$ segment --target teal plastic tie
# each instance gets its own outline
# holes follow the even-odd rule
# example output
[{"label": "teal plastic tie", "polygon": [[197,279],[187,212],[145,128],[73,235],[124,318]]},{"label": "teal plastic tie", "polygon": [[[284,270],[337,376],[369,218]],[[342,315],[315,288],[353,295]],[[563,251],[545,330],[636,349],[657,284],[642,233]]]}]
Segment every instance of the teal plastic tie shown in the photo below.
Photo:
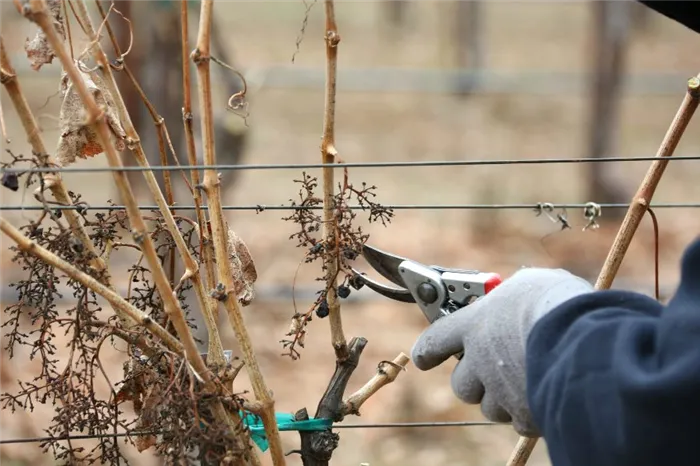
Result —
[{"label": "teal plastic tie", "polygon": [[[319,419],[313,418],[306,420],[295,420],[293,414],[287,413],[276,413],[275,416],[279,431],[322,431],[331,429],[333,423],[331,419]],[[265,432],[263,423],[261,418],[255,414],[243,412],[239,412],[243,423],[250,431],[253,442],[264,452],[268,449],[269,445]]]}]

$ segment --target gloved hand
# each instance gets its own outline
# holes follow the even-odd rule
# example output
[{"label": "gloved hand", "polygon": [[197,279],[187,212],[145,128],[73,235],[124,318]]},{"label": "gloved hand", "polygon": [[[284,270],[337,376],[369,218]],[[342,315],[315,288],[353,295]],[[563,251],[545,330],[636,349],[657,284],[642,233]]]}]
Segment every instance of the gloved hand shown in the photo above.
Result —
[{"label": "gloved hand", "polygon": [[574,297],[595,290],[588,282],[562,269],[523,268],[504,281],[487,295],[480,298],[468,306],[436,321],[419,337],[412,350],[412,360],[416,367],[424,371],[436,367],[452,356],[463,351],[464,355],[452,372],[451,383],[455,395],[467,404],[481,404],[482,413],[492,422],[512,423],[515,430],[522,436],[535,437],[541,436],[532,421],[526,395],[525,351],[528,334],[536,321],[558,305]]}]

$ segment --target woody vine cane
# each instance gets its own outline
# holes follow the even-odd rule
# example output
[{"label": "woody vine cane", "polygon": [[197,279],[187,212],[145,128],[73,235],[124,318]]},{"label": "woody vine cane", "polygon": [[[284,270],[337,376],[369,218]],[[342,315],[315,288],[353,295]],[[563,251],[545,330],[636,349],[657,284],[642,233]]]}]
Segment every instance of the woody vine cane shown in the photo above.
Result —
[{"label": "woody vine cane", "polygon": [[[650,205],[652,198],[667,165],[697,108],[700,101],[700,75],[688,80],[685,96],[664,137],[656,155],[658,159],[653,162],[635,194],[609,252],[595,285],[598,290],[609,289],[618,271],[635,233]],[[539,439],[521,437],[507,462],[508,466],[522,466],[526,464]]]},{"label": "woody vine cane", "polygon": [[[339,190],[336,194],[334,178],[335,163],[340,162],[335,142],[335,118],[338,50],[341,39],[335,19],[335,8],[333,0],[325,0],[325,26],[326,74],[323,126],[321,147],[322,175],[322,198],[315,197],[315,189],[318,185],[316,178],[302,174],[299,202],[301,207],[312,207],[322,203],[323,212],[321,219],[310,210],[299,209],[285,219],[297,224],[300,231],[289,238],[298,240],[298,245],[307,249],[304,262],[308,263],[321,258],[324,286],[310,309],[303,313],[296,310],[287,337],[282,343],[294,360],[300,357],[296,346],[302,346],[307,324],[314,314],[320,318],[328,317],[331,329],[331,341],[336,357],[336,369],[317,407],[314,419],[326,421],[330,424],[342,421],[347,414],[359,415],[361,405],[382,387],[394,381],[409,362],[408,356],[401,352],[393,361],[384,361],[379,364],[375,376],[354,394],[345,395],[347,384],[359,362],[361,354],[368,342],[364,337],[356,337],[347,342],[343,330],[339,298],[347,297],[349,279],[351,272],[348,263],[360,255],[361,249],[368,236],[352,225],[356,215],[348,206],[348,200],[355,198],[362,208],[369,211],[369,220],[385,223],[391,220],[394,212],[371,200],[375,187],[364,184],[358,189],[350,182],[347,167],[343,171],[342,182],[338,183]],[[330,430],[300,431],[301,447],[293,452],[300,454],[304,466],[327,466],[339,441],[339,436]],[[295,414],[295,420],[304,421],[310,419],[305,407]],[[319,240],[311,234],[320,230],[323,237]],[[339,288],[338,279],[345,274],[344,283]]]},{"label": "woody vine cane", "polygon": [[[239,409],[242,402],[246,410],[261,418],[274,464],[284,464],[274,403],[260,373],[240,310],[233,270],[230,247],[233,233],[223,219],[212,132],[212,109],[209,65],[212,58],[208,47],[213,2],[203,2],[197,46],[191,54],[186,53],[187,41],[183,39],[183,57],[191,58],[197,68],[199,98],[204,138],[205,175],[202,184],[193,176],[193,194],[199,223],[189,220],[190,230],[184,229],[155,181],[114,79],[113,72],[126,72],[134,85],[138,86],[112,35],[108,18],[116,9],[99,10],[103,20],[97,32],[91,23],[84,0],[31,0],[20,5],[23,14],[41,28],[39,41],[45,41],[48,60],[58,58],[65,72],[63,109],[87,114],[87,122],[75,120],[70,130],[62,134],[63,150],[74,147],[66,143],[77,135],[87,137],[89,154],[65,153],[61,161],[50,161],[38,136],[32,140],[39,166],[61,168],[79,158],[104,152],[124,207],[111,209],[109,215],[94,214],[98,221],[87,219],[88,208],[80,207],[80,196],[71,192],[54,210],[44,201],[42,219],[48,214],[55,222],[63,211],[76,213],[75,231],[90,224],[90,235],[100,240],[101,257],[91,242],[79,247],[56,240],[33,224],[29,239],[3,220],[1,229],[19,244],[18,257],[31,265],[31,255],[71,277],[70,286],[82,291],[85,302],[78,305],[88,309],[92,293],[108,298],[118,315],[130,319],[126,331],[92,319],[88,324],[105,328],[141,349],[129,363],[140,365],[158,355],[161,343],[176,356],[185,356],[193,375],[201,380],[204,397],[217,392],[224,397],[211,399],[211,413],[217,425],[234,434],[230,444],[245,464],[259,464],[258,456],[245,453],[248,436],[241,428]],[[334,193],[333,166],[338,156],[334,146],[335,91],[338,36],[331,2],[326,2],[327,23],[332,33],[327,34],[329,52],[323,151],[324,173],[323,219],[318,220],[323,229],[322,252],[326,281],[322,300],[330,308],[334,348],[337,356],[336,372],[321,403],[325,408],[316,415],[332,424],[348,414],[358,414],[363,403],[380,388],[394,380],[408,361],[406,354],[379,364],[376,375],[356,393],[345,396],[345,386],[367,341],[360,337],[352,339],[349,346],[342,332],[338,299],[338,279],[367,236],[350,224],[355,215],[347,202],[353,196],[370,211],[370,220],[391,218],[391,210],[371,201],[373,187],[354,188],[345,169],[339,193]],[[211,316],[220,302],[224,303],[252,382],[256,400],[248,403],[237,400],[228,387],[235,376],[228,369],[219,344],[218,329],[207,318],[210,346],[206,360],[198,353],[178,294],[187,286],[195,288],[201,313]],[[98,283],[109,275],[99,273],[96,279],[86,279],[99,268],[99,260],[106,263],[112,250],[129,247],[142,255],[130,271],[134,283],[148,272],[165,309],[166,321],[174,327],[177,339],[151,317],[134,312],[134,296],[125,301]],[[157,204],[158,216],[142,215],[117,154],[122,144],[136,157]],[[169,255],[176,249],[186,265],[186,273],[174,287],[162,266],[160,252],[153,239],[163,233],[171,236]],[[3,52],[3,83],[10,92],[29,135],[40,134],[16,83],[16,77]],[[74,61],[70,32],[63,36],[61,5],[69,5],[90,42],[80,58]],[[62,259],[66,245],[96,261],[93,268],[85,270],[79,256],[74,266]],[[105,28],[109,34],[118,58],[110,64],[96,37]],[[302,456],[306,462],[319,452],[304,447],[324,434],[331,440],[338,436],[327,431],[303,436]],[[116,398],[133,397],[139,391],[134,384],[148,385],[155,373],[129,381],[131,387],[113,394]],[[99,229],[119,227],[131,232],[134,244],[123,243]],[[177,376],[166,382],[165,392],[178,385],[187,397],[187,377]],[[62,180],[56,171],[44,174],[44,179],[56,178],[55,184],[43,183],[42,189],[56,187],[58,199]],[[185,131],[191,136],[190,97],[185,91]],[[206,193],[209,219],[205,220],[197,194]],[[138,338],[139,327],[145,327],[157,340]],[[161,119],[152,112],[161,137],[168,138]],[[82,58],[91,55],[98,66],[89,71]],[[188,141],[188,160],[197,161],[191,137]],[[171,368],[181,375],[184,364],[170,358]],[[183,35],[186,39],[186,1],[182,2]],[[204,246],[197,254],[192,239],[198,237]],[[238,107],[243,94],[229,100],[229,106]],[[200,277],[198,259],[203,259],[206,277]],[[129,279],[129,294],[141,292]],[[146,439],[139,448],[147,449],[156,440]],[[160,305],[152,300],[144,303],[146,308]],[[156,222],[155,230],[148,230],[146,222]],[[185,72],[184,87],[188,87],[189,74]],[[192,444],[191,439],[181,438],[176,441]],[[70,57],[64,41],[71,43]],[[61,229],[68,237],[74,231]],[[31,279],[19,286],[31,286]],[[6,400],[18,401],[8,394]],[[182,412],[191,422],[193,416]],[[70,431],[70,422],[62,427]]]},{"label": "woody vine cane", "polygon": [[[115,170],[113,174],[128,213],[134,238],[142,250],[152,272],[160,295],[163,299],[169,317],[185,347],[187,358],[199,375],[207,384],[211,379],[210,373],[197,351],[179,305],[172,292],[157,257],[150,236],[145,234],[145,224],[123,172]],[[83,103],[90,118],[89,124],[94,128],[96,136],[107,157],[111,167],[116,168],[121,166],[104,119],[74,62],[68,57],[45,2],[35,0],[24,5],[24,14],[39,25],[46,37],[55,55],[59,58],[70,81]],[[109,65],[97,43],[93,42],[96,57],[108,77],[107,81],[112,83]],[[217,407],[214,401],[214,412],[223,421],[223,425],[229,425],[235,432],[235,425],[226,420],[235,414],[226,414],[221,406]],[[177,241],[181,236],[173,221],[169,225],[172,235]],[[131,148],[138,147],[138,138],[134,137],[128,140]],[[169,212],[167,208],[161,208],[167,224]],[[89,23],[88,15],[83,15],[84,25]],[[112,86],[114,96],[120,96],[115,86]],[[156,195],[156,200],[162,200],[162,194]],[[94,29],[87,29],[94,34]],[[269,435],[270,438],[274,440],[274,435]],[[255,366],[251,363],[248,367]],[[193,277],[185,277],[186,280]]]}]

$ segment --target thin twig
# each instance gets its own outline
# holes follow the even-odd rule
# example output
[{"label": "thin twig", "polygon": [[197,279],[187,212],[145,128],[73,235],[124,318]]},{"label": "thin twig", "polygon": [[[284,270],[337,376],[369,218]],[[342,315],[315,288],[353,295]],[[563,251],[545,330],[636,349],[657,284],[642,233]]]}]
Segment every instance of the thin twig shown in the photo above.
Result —
[{"label": "thin twig", "polygon": [[[594,287],[599,290],[609,289],[620,267],[634,235],[645,213],[647,212],[656,188],[672,155],[700,102],[700,74],[688,81],[686,94],[663,140],[657,153],[658,159],[653,162],[633,199],[622,223]],[[507,464],[509,466],[525,466],[537,442],[538,438],[531,438],[521,437],[518,442]]]},{"label": "thin twig", "polygon": [[654,212],[651,207],[647,207],[647,213],[649,214],[652,221],[654,238],[654,282],[655,298],[657,301],[660,299],[659,260],[659,226],[657,218]]},{"label": "thin twig", "polygon": [[[217,288],[223,288],[222,298],[231,324],[241,350],[254,393],[262,409],[260,413],[268,440],[274,466],[281,466],[286,464],[274,410],[274,401],[261,373],[248,331],[241,312],[235,291],[233,270],[228,257],[227,239],[228,233],[221,206],[220,181],[218,174],[213,170],[205,170],[202,187],[207,197],[218,276]],[[199,101],[202,124],[202,134],[204,153],[204,163],[211,165],[216,163],[210,65],[210,49],[213,0],[202,0],[201,5],[199,30],[196,48],[191,57],[197,68]]]},{"label": "thin twig", "polygon": [[5,121],[3,108],[1,102],[0,105],[0,133],[4,141],[9,144],[11,142],[8,136]]},{"label": "thin twig", "polygon": [[73,45],[71,29],[70,24],[70,16],[69,18],[66,2],[66,0],[62,0],[62,7],[64,14],[64,26],[66,31],[66,35],[69,45],[70,54],[72,59],[74,59],[74,49]]},{"label": "thin twig", "polygon": [[323,132],[321,146],[321,154],[322,162],[327,165],[323,167],[323,214],[324,242],[326,246],[324,250],[324,262],[327,282],[326,287],[326,299],[329,309],[329,319],[331,330],[331,340],[337,359],[341,360],[348,356],[347,342],[343,330],[342,320],[340,312],[340,304],[337,294],[338,259],[336,247],[330,247],[336,243],[336,232],[334,192],[334,169],[333,165],[336,161],[337,151],[335,144],[335,117],[337,78],[337,66],[338,46],[340,39],[337,29],[333,0],[325,0],[326,30],[325,34],[326,50],[326,75]]}]

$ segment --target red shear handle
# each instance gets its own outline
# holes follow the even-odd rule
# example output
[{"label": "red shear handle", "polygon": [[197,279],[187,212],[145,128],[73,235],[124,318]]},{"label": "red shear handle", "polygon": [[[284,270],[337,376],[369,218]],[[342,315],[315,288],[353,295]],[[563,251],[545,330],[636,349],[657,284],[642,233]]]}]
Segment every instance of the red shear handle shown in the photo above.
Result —
[{"label": "red shear handle", "polygon": [[489,273],[488,276],[484,282],[484,290],[485,294],[487,294],[494,289],[494,288],[502,283],[502,280],[500,275],[496,273]]},{"label": "red shear handle", "polygon": [[[483,285],[484,295],[488,294],[491,291],[496,287],[502,283],[502,279],[500,275],[496,273],[483,273],[483,272],[479,274],[479,280]],[[463,352],[460,352],[454,355],[454,357],[459,360],[461,360],[464,354]]]}]

